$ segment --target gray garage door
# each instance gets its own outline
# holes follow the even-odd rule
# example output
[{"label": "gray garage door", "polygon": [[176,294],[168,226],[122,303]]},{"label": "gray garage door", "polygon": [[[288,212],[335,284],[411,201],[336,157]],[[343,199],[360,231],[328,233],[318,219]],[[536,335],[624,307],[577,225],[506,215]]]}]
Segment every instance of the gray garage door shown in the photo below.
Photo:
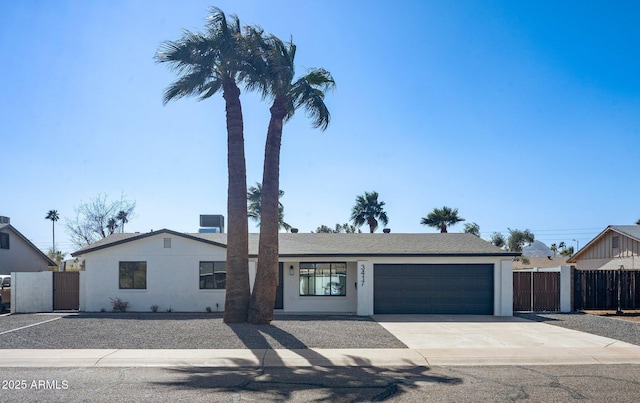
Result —
[{"label": "gray garage door", "polygon": [[494,301],[493,264],[374,264],[374,312],[378,314],[394,314],[407,313],[430,314],[473,314],[492,315],[494,311]]}]

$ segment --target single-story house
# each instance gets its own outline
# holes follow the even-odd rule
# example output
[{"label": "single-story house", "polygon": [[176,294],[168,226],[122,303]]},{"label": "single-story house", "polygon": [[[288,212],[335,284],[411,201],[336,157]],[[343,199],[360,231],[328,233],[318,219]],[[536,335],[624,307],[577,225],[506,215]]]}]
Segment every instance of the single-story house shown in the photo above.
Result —
[{"label": "single-story house", "polygon": [[0,274],[11,274],[11,272],[31,272],[48,271],[50,267],[56,267],[56,263],[52,260],[16,229],[10,223],[8,217],[0,217]]},{"label": "single-story house", "polygon": [[[418,234],[365,234],[280,233],[279,238],[280,266],[275,311],[293,313],[316,312],[347,313],[362,315],[380,313],[482,314],[504,316],[512,316],[512,258],[520,254],[502,250],[471,234],[440,233]],[[182,233],[163,229],[142,234],[115,234],[75,252],[71,256],[85,258],[85,268],[80,281],[80,309],[87,311],[111,310],[110,299],[119,298],[128,303],[131,311],[149,311],[154,304],[161,310],[201,312],[208,308],[215,312],[224,310],[226,269],[226,233]],[[251,286],[255,277],[259,234],[249,234],[249,271]]]},{"label": "single-story house", "polygon": [[640,269],[640,225],[610,225],[569,259],[568,263],[574,264],[578,270],[617,270],[622,266],[627,270],[636,270]]}]

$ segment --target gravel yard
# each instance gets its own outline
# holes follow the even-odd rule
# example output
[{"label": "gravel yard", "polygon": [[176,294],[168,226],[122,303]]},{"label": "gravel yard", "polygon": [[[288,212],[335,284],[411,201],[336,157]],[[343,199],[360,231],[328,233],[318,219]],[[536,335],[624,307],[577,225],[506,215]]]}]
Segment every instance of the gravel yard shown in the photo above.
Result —
[{"label": "gravel yard", "polygon": [[517,313],[514,316],[536,321],[544,322],[548,324],[593,334],[637,345],[640,345],[640,323],[612,317],[608,317],[581,313],[558,314],[552,313]]},{"label": "gravel yard", "polygon": [[[368,317],[346,316],[277,316],[271,325],[224,324],[220,314],[144,313],[98,313],[94,314],[60,315],[23,314],[0,317],[0,348],[11,349],[246,349],[275,349],[336,348],[407,348],[399,341],[380,325]],[[6,331],[23,327],[21,330],[1,334]],[[34,326],[24,327],[41,322],[46,322]]]},{"label": "gravel yard", "polygon": [[[81,313],[68,315],[62,314],[21,314],[0,316],[0,348],[9,349],[280,349],[331,348],[408,348],[379,324],[368,317],[333,315],[324,316],[288,315],[277,315],[271,325],[223,324],[221,314],[147,313]],[[579,313],[566,314],[544,313],[518,313],[514,316],[640,345],[640,323],[615,318]]]}]

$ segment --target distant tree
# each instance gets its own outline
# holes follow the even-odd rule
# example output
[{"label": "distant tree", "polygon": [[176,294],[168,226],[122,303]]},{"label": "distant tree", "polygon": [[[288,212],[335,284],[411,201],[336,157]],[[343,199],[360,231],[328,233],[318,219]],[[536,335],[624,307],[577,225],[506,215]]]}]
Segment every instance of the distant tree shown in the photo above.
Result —
[{"label": "distant tree", "polygon": [[478,224],[474,222],[470,223],[466,223],[464,226],[464,232],[472,234],[478,237],[480,237],[480,228]]},{"label": "distant tree", "polygon": [[336,224],[334,229],[331,228],[325,225],[322,225],[316,229],[315,233],[361,233],[362,231],[354,226],[347,223],[343,224]]},{"label": "distant tree", "polygon": [[116,218],[115,217],[108,219],[107,227],[108,231],[108,235],[112,235],[118,227],[118,222]]},{"label": "distant tree", "polygon": [[120,223],[121,232],[124,233],[124,224],[128,222],[128,214],[126,211],[120,210],[122,211],[119,211],[116,217],[116,220],[120,221],[121,225]]},{"label": "distant tree", "polygon": [[365,192],[364,195],[360,195],[356,197],[356,203],[352,209],[351,220],[355,227],[360,227],[366,223],[369,225],[370,233],[374,233],[378,225],[378,221],[382,222],[386,226],[388,223],[388,217],[384,209],[385,202],[381,201],[378,201],[378,193],[374,191],[372,192]]},{"label": "distant tree", "polygon": [[119,200],[109,201],[106,194],[100,194],[86,203],[82,203],[75,208],[76,216],[74,220],[66,219],[66,227],[67,231],[71,237],[71,241],[76,247],[81,248],[91,244],[113,233],[117,227],[117,217],[120,212],[125,212],[128,217],[132,217],[134,213],[136,202],[125,199],[123,194]]},{"label": "distant tree", "polygon": [[[256,185],[249,187],[247,194],[247,204],[248,202],[247,211],[248,217],[257,222],[257,226],[260,227],[261,217],[262,184],[256,182]],[[290,225],[284,221],[284,206],[280,201],[278,202],[279,218],[279,228],[288,231],[292,228]],[[278,198],[280,198],[284,195],[284,191],[280,190]]]},{"label": "distant tree", "polygon": [[560,252],[560,255],[565,257],[569,257],[573,255],[574,253],[574,247],[572,246],[571,246],[563,248]]},{"label": "distant tree", "polygon": [[506,240],[503,234],[502,234],[498,232],[494,232],[491,236],[490,238],[490,242],[495,246],[501,248],[505,248],[507,244]]},{"label": "distant tree", "polygon": [[640,220],[639,218],[636,222],[636,225],[640,225]]},{"label": "distant tree", "polygon": [[516,252],[522,252],[522,249],[525,244],[529,245],[535,241],[534,235],[531,231],[527,229],[523,231],[515,229],[508,229],[510,233],[507,242],[508,250]]},{"label": "distant tree", "polygon": [[421,224],[433,227],[439,229],[441,233],[448,233],[447,228],[459,222],[465,221],[465,219],[458,216],[458,209],[453,209],[443,205],[443,209],[436,208],[425,217],[421,218]]},{"label": "distant tree", "polygon": [[557,247],[556,243],[553,243],[550,247],[550,249],[553,251],[554,255],[554,259],[556,256],[556,254],[558,250],[558,245]]},{"label": "distant tree", "polygon": [[61,251],[56,251],[54,252],[53,248],[50,248],[46,253],[49,258],[55,262],[58,267],[64,259],[66,255],[66,253],[62,253]]},{"label": "distant tree", "polygon": [[56,251],[55,240],[55,222],[59,220],[59,215],[57,211],[58,210],[49,210],[45,218],[52,221],[52,234],[53,238],[52,243],[52,251]]}]

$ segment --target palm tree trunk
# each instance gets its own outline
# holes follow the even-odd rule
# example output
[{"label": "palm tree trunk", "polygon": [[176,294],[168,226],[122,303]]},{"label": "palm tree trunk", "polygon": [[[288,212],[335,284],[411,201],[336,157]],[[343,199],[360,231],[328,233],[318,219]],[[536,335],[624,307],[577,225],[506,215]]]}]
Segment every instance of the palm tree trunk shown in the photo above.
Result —
[{"label": "palm tree trunk", "polygon": [[370,228],[370,233],[374,233],[376,229],[378,224],[376,219],[370,216],[368,218],[367,216],[367,221]]},{"label": "palm tree trunk", "polygon": [[278,247],[279,215],[278,203],[279,199],[279,166],[283,121],[286,111],[286,98],[277,96],[270,110],[271,116],[266,139],[261,200],[261,218],[257,272],[250,303],[248,321],[254,324],[267,324],[272,321],[277,287],[279,252]]},{"label": "palm tree trunk", "polygon": [[53,247],[53,252],[54,256],[56,252],[55,241],[55,222],[56,221],[52,220],[52,235],[53,241],[52,239],[53,244],[52,249]]},{"label": "palm tree trunk", "polygon": [[244,150],[243,125],[242,110],[240,100],[240,91],[233,79],[229,78],[223,82],[223,97],[226,103],[226,112],[228,139],[228,199],[227,203],[228,215],[227,253],[226,268],[226,294],[224,316],[224,323],[233,323],[246,322],[250,296],[250,291],[248,267],[248,232],[246,166]]}]

